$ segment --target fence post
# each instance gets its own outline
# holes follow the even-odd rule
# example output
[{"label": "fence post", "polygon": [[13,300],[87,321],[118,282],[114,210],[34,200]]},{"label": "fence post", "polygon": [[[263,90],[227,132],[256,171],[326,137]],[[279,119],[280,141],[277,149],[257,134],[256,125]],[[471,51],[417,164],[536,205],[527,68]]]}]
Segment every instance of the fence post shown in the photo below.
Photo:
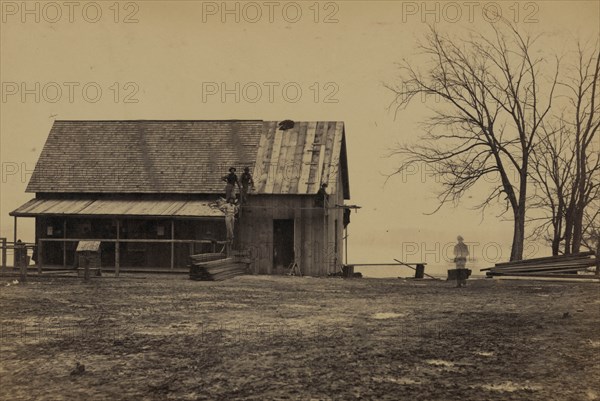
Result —
[{"label": "fence post", "polygon": [[174,269],[175,261],[175,241],[174,243],[175,237],[175,224],[174,220],[171,220],[171,252],[170,269]]},{"label": "fence post", "polygon": [[7,239],[5,238],[1,238],[2,242],[2,270],[6,269],[7,261]]},{"label": "fence post", "polygon": [[[21,282],[27,282],[27,266],[26,262],[27,258],[26,253],[26,248],[24,244],[19,243],[15,243],[14,251],[15,253],[15,263],[19,266],[20,270],[20,274]],[[24,254],[25,251],[25,256]]]},{"label": "fence post", "polygon": [[37,253],[38,262],[37,260],[38,266],[38,274],[40,275],[42,274],[43,258],[43,242],[41,238],[38,241],[38,255]]}]

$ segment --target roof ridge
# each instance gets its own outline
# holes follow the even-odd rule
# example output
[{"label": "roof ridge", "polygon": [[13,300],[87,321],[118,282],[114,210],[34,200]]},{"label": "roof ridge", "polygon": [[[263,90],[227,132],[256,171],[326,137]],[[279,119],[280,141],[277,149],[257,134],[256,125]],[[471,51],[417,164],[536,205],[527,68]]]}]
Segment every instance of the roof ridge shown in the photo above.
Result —
[{"label": "roof ridge", "polygon": [[236,119],[214,120],[206,120],[184,119],[120,119],[122,120],[112,119],[101,120],[95,119],[83,119],[79,120],[69,119],[57,119],[53,122],[264,122],[264,120],[256,119]]}]

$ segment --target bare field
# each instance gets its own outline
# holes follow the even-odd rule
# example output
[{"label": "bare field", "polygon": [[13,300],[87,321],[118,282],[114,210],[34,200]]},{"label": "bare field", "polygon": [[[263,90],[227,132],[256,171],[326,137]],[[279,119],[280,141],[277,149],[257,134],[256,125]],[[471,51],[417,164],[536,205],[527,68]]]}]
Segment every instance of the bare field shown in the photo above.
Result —
[{"label": "bare field", "polygon": [[[81,279],[33,277],[25,284],[10,284],[14,278],[0,277],[0,400],[205,400],[263,399],[474,400],[600,400],[600,286],[596,283],[565,283],[470,280],[467,288],[457,288],[445,281],[245,276],[222,282],[193,282],[185,276],[149,275],[127,275],[119,279],[103,277],[86,284]],[[86,367],[76,370],[76,362]]]}]

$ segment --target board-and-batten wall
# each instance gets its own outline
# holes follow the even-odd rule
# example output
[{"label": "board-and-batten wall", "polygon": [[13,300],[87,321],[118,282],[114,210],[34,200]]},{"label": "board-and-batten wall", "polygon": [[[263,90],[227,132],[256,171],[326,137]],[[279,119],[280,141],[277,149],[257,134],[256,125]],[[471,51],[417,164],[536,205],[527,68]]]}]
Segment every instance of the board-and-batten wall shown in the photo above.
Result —
[{"label": "board-and-batten wall", "polygon": [[[255,195],[250,197],[247,207],[243,208],[240,216],[238,233],[240,241],[237,245],[242,249],[250,250],[252,263],[251,270],[256,274],[271,274],[276,273],[273,268],[273,219],[294,219],[294,239],[295,257],[303,274],[313,276],[324,276],[338,271],[342,261],[343,229],[343,208],[329,208],[326,215],[324,209],[314,208],[314,195]],[[341,179],[341,173],[335,174],[340,191],[329,195],[329,206],[343,205],[343,197]]]}]

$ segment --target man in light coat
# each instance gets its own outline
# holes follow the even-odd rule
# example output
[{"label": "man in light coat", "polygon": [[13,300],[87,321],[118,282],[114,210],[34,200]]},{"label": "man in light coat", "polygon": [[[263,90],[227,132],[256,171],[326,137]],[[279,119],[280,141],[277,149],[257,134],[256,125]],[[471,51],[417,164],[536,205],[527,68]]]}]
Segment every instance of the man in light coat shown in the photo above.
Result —
[{"label": "man in light coat", "polygon": [[463,237],[459,235],[457,238],[458,243],[454,247],[454,261],[456,265],[457,272],[456,273],[457,283],[457,287],[466,286],[467,271],[465,267],[467,259],[469,255],[469,251],[467,246],[464,242]]}]

